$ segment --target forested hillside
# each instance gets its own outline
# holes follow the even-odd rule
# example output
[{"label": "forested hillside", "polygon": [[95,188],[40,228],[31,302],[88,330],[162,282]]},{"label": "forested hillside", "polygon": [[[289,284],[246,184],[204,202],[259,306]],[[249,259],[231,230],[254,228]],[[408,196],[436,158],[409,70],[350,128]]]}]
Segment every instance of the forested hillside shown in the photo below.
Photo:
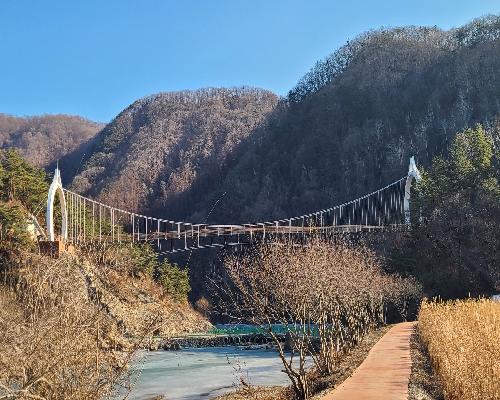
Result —
[{"label": "forested hillside", "polygon": [[434,156],[444,153],[456,133],[479,122],[490,130],[500,111],[500,18],[492,16],[476,20],[466,26],[449,31],[423,27],[384,29],[364,33],[315,65],[281,101],[270,92],[256,89],[211,89],[192,92],[164,93],[139,100],[126,109],[99,134],[84,160],[85,168],[72,182],[74,189],[131,210],[139,210],[171,218],[184,218],[203,223],[210,212],[209,222],[232,223],[284,217],[332,205],[375,189],[401,177],[406,173],[410,155],[416,155],[419,165],[428,166]]},{"label": "forested hillside", "polygon": [[[353,198],[389,183],[405,175],[410,156],[415,155],[420,166],[428,166],[434,156],[443,153],[457,132],[481,122],[489,129],[500,111],[500,17],[488,17],[452,31],[413,27],[374,31],[363,34],[316,65],[290,92],[281,110],[277,110],[261,139],[247,148],[230,168],[222,186],[193,209],[206,210],[222,192],[227,192],[224,201],[212,214],[211,220],[225,222],[235,221],[248,222],[264,218],[279,218],[323,208]],[[199,220],[202,214],[195,214],[191,219]]]},{"label": "forested hillside", "polygon": [[68,154],[85,146],[104,125],[76,116],[62,115],[48,115],[29,117],[16,117],[0,113],[0,148],[17,148],[26,160],[39,167],[46,167]]},{"label": "forested hillside", "polygon": [[265,118],[276,106],[278,97],[268,91],[250,88],[210,89],[158,94],[137,101],[127,108],[102,130],[85,160],[85,169],[74,178],[72,185],[77,192],[86,193],[116,206],[135,211],[156,208],[171,216],[192,213],[192,198],[184,196],[189,191],[203,197],[207,190],[220,187],[228,163],[235,148],[260,128]]}]

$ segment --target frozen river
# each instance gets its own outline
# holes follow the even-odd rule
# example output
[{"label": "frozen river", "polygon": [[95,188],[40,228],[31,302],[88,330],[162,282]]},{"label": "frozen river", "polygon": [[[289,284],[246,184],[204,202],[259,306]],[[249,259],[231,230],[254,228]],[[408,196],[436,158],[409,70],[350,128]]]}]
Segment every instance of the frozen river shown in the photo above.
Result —
[{"label": "frozen river", "polygon": [[178,351],[158,351],[141,353],[141,359],[134,364],[135,371],[141,371],[134,387],[128,399],[137,400],[150,400],[156,396],[162,395],[169,400],[183,400],[206,399],[219,395],[235,387],[242,375],[251,385],[285,385],[289,383],[287,376],[282,371],[282,365],[277,352],[272,350],[246,350],[234,347],[223,347],[219,348],[208,348],[186,349]]}]

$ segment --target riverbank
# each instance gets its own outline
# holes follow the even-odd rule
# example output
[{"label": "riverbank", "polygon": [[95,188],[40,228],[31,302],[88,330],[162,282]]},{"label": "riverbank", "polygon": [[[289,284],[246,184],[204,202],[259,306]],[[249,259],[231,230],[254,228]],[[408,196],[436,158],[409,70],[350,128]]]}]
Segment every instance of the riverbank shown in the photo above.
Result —
[{"label": "riverbank", "polygon": [[[226,347],[224,346],[243,346],[249,349],[268,349],[275,348],[274,342],[270,336],[262,333],[253,333],[249,334],[198,334],[167,338],[159,337],[153,338],[148,344],[146,349],[152,351],[160,350],[173,351],[177,351],[182,349],[197,348]],[[285,342],[285,335],[276,335],[284,342]]]},{"label": "riverbank", "polygon": [[135,265],[133,259],[114,254],[111,249],[89,253],[80,252],[54,259],[19,249],[4,249],[0,248],[0,339],[0,397],[44,398],[59,399],[62,393],[65,398],[98,400],[128,379],[128,362],[140,348],[144,348],[152,335],[168,337],[209,330],[213,327],[204,317],[193,309],[187,301],[177,301],[168,296],[149,275],[129,272]]},{"label": "riverbank", "polygon": [[[364,360],[370,350],[378,341],[390,328],[390,326],[385,326],[370,332],[350,353],[341,356],[335,373],[327,377],[318,377],[313,380],[313,385],[312,389],[313,395],[312,399],[318,400],[332,389],[350,376],[354,371]],[[242,383],[234,390],[218,397],[214,400],[288,400],[292,399],[294,395],[292,390],[289,385],[280,387],[258,387]]]}]

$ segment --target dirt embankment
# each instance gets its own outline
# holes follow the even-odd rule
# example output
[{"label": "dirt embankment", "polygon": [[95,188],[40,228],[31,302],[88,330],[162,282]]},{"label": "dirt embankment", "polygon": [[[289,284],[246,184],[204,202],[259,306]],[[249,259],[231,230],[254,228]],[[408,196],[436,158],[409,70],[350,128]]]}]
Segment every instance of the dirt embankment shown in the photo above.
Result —
[{"label": "dirt embankment", "polygon": [[79,269],[86,282],[89,295],[99,302],[106,311],[116,322],[121,331],[132,337],[140,335],[148,324],[153,324],[154,328],[152,334],[166,338],[192,333],[205,331],[213,327],[203,316],[194,310],[188,302],[176,302],[164,294],[162,288],[150,278],[145,276],[137,277],[130,276],[124,271],[111,268],[103,268],[84,261],[79,264]]}]

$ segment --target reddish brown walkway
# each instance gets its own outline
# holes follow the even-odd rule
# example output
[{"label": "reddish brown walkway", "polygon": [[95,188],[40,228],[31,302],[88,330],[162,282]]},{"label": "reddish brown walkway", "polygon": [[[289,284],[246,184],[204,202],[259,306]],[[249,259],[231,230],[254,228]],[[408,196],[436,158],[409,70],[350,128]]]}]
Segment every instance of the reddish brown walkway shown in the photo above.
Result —
[{"label": "reddish brown walkway", "polygon": [[375,345],[370,351],[367,357],[351,376],[331,392],[322,398],[322,400],[406,400],[408,396],[408,383],[411,370],[410,338],[415,322],[398,324],[391,328]]}]

